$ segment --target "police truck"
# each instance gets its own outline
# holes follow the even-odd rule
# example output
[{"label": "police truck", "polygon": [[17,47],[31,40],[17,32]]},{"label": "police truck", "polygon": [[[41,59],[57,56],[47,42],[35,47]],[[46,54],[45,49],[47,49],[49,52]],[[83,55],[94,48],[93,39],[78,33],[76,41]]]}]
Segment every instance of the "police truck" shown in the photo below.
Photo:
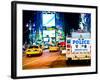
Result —
[{"label": "police truck", "polygon": [[89,32],[81,33],[76,32],[72,32],[72,36],[70,37],[66,37],[66,60],[90,60],[91,58],[91,37],[90,39],[91,36]]}]

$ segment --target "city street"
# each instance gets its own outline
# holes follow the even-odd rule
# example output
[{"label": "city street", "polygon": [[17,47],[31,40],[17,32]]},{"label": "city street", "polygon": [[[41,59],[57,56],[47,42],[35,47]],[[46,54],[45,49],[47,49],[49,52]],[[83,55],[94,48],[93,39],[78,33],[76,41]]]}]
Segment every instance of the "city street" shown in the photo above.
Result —
[{"label": "city street", "polygon": [[[91,14],[83,13],[68,13],[48,11],[30,11],[24,10],[23,13],[23,48],[22,67],[24,70],[27,69],[36,69],[54,68],[69,67],[90,66],[91,64],[91,54],[88,53],[91,53],[91,18]],[[51,52],[54,51],[56,52]],[[35,56],[32,56],[33,55]],[[36,56],[37,55],[39,56]]]},{"label": "city street", "polygon": [[28,56],[24,55],[23,60],[23,69],[32,69],[36,68],[34,69],[38,68],[36,69],[41,68],[51,68],[55,67],[53,68],[58,67],[66,67],[65,55],[64,57],[64,55],[60,55],[60,52],[49,52],[48,50],[44,50],[42,55],[40,56],[26,57]]},{"label": "city street", "polygon": [[24,71],[26,69],[41,69],[45,68],[43,69],[50,68],[56,68],[67,67],[82,66],[90,66],[90,62],[92,61],[88,60],[82,60],[70,61],[66,61],[66,56],[65,55],[61,55],[60,52],[49,52],[49,50],[44,50],[42,55],[40,56],[27,57],[25,54],[23,57],[23,67]]}]

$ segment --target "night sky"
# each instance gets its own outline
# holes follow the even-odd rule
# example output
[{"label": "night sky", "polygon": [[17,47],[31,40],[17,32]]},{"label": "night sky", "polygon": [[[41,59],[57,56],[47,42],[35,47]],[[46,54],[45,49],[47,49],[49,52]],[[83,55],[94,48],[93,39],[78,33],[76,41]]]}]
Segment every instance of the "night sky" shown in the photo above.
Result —
[{"label": "night sky", "polygon": [[65,29],[65,33],[69,33],[67,34],[70,35],[70,30],[75,29],[73,30],[77,30],[79,27],[80,14],[78,13],[63,13],[64,15],[64,19]]},{"label": "night sky", "polygon": [[34,20],[33,16],[34,18],[34,12],[32,11],[23,11],[23,43],[25,43],[25,39],[28,43],[29,42],[28,38],[29,32],[28,27],[26,27],[26,24],[30,23],[29,22],[30,19],[33,23],[34,22],[33,18]]}]

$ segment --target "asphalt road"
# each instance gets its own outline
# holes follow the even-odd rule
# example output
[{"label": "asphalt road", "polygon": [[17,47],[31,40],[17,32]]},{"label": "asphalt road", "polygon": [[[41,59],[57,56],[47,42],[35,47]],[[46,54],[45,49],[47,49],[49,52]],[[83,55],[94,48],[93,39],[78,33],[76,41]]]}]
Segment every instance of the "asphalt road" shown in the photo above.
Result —
[{"label": "asphalt road", "polygon": [[27,57],[25,54],[23,57],[23,69],[34,69],[47,68],[51,68],[62,67],[66,67],[65,55],[64,57],[64,55],[60,55],[60,52],[49,52],[48,50],[44,50],[42,55],[40,56]]},{"label": "asphalt road", "polygon": [[27,57],[25,54],[22,59],[23,59],[22,62],[23,67],[24,71],[26,69],[41,69],[52,68],[56,68],[69,67],[84,66],[90,66],[90,62],[92,62],[90,60],[86,61],[88,60],[83,60],[79,61],[81,60],[70,61],[66,61],[66,59],[65,55],[61,55],[60,52],[49,52],[48,50],[44,50],[42,55],[40,56]]}]

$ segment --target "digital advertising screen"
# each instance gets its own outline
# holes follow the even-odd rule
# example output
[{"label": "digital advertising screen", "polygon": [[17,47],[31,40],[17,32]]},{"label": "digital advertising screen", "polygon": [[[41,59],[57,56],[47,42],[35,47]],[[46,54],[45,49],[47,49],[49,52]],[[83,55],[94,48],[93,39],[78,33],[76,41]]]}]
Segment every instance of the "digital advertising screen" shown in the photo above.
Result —
[{"label": "digital advertising screen", "polygon": [[42,22],[43,26],[49,27],[54,26],[55,26],[55,14],[51,14],[53,13],[49,14],[42,14],[42,18],[43,24]]},{"label": "digital advertising screen", "polygon": [[55,30],[47,31],[49,30],[43,30],[43,37],[48,37],[46,36],[51,37],[55,37]]}]

